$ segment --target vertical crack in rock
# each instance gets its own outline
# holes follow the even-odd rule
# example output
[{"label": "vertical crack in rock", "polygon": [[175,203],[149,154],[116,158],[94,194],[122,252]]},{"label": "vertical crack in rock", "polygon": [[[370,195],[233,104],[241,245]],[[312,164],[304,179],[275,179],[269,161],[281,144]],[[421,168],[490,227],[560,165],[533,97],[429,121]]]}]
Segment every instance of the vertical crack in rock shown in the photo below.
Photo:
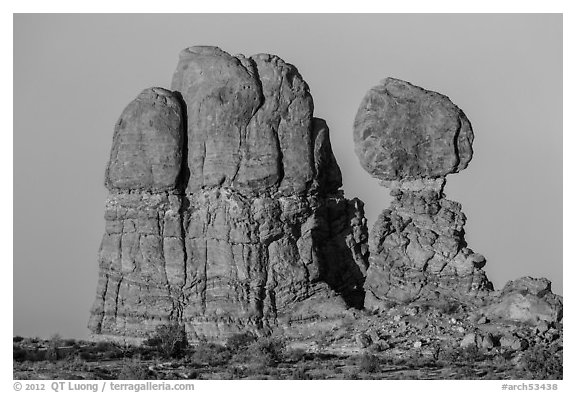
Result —
[{"label": "vertical crack in rock", "polygon": [[[362,307],[364,275],[367,264],[367,230],[361,201],[343,198],[341,175],[330,146],[328,127],[324,121],[313,117],[313,102],[307,85],[295,67],[274,55],[232,56],[216,47],[192,47],[182,51],[172,82],[172,91],[158,88],[147,89],[126,108],[116,126],[111,156],[106,175],[106,185],[110,192],[106,209],[106,229],[100,254],[101,278],[89,326],[94,333],[115,337],[145,338],[158,325],[173,321],[183,324],[190,340],[202,339],[221,340],[233,333],[248,330],[315,328],[310,322],[347,315],[349,307]],[[122,279],[122,295],[115,301],[107,287]]]}]

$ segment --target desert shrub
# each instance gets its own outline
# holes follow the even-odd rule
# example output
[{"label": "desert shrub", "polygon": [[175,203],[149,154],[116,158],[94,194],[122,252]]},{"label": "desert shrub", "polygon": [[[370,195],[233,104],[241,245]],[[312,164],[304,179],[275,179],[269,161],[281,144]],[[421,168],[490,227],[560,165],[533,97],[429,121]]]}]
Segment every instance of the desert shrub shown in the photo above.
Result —
[{"label": "desert shrub", "polygon": [[563,378],[563,361],[561,353],[557,353],[543,345],[536,345],[525,351],[520,364],[523,370],[527,372],[529,378],[541,380],[551,379],[555,380]]},{"label": "desert shrub", "polygon": [[185,330],[183,326],[175,323],[173,324],[162,325],[157,327],[154,334],[149,339],[144,342],[144,345],[150,346],[155,348],[164,356],[170,358],[181,358],[185,353],[188,347],[188,343]]},{"label": "desert shrub", "polygon": [[36,349],[28,350],[25,349],[25,359],[23,360],[28,361],[35,362],[47,360],[47,352],[49,351]]},{"label": "desert shrub", "polygon": [[300,348],[293,348],[295,349],[286,350],[284,353],[284,361],[290,362],[293,363],[297,363],[302,361],[311,360],[315,357],[311,354],[307,353],[304,349]]},{"label": "desert shrub", "polygon": [[268,338],[262,338],[254,343],[250,346],[249,350],[254,358],[261,363],[266,365],[271,366],[275,365],[282,361],[286,345],[284,341],[279,338],[270,337]]},{"label": "desert shrub", "polygon": [[63,346],[75,346],[76,344],[76,340],[74,339],[66,339],[62,341]]},{"label": "desert shrub", "polygon": [[330,346],[333,340],[332,332],[328,331],[324,331],[318,335],[315,341],[316,345],[320,351],[324,351],[326,348]]},{"label": "desert shrub", "polygon": [[81,351],[79,354],[80,358],[85,361],[91,361],[96,359],[96,356],[93,354],[87,351]]},{"label": "desert shrub", "polygon": [[458,302],[446,301],[437,305],[438,308],[441,313],[447,315],[454,314],[460,311],[460,305]]},{"label": "desert shrub", "polygon": [[257,341],[257,337],[253,334],[249,332],[234,334],[227,339],[226,343],[226,347],[233,351],[236,351],[248,348],[253,342]]},{"label": "desert shrub", "polygon": [[201,342],[192,350],[189,359],[190,362],[200,364],[207,364],[211,366],[219,366],[227,364],[230,361],[232,354],[230,350],[224,346],[217,344],[213,343]]},{"label": "desert shrub", "polygon": [[297,380],[311,380],[312,378],[311,376],[308,372],[308,368],[304,366],[299,366],[293,371],[290,379]]},{"label": "desert shrub", "polygon": [[141,363],[140,359],[136,358],[129,361],[124,362],[123,366],[120,372],[117,377],[118,380],[145,380],[149,379],[149,371],[145,364]]},{"label": "desert shrub", "polygon": [[24,340],[24,338],[20,336],[14,336],[13,338],[13,342],[16,343],[20,342]]},{"label": "desert shrub", "polygon": [[121,348],[113,344],[109,345],[106,350],[100,353],[101,358],[104,359],[119,359],[124,357],[124,353]]},{"label": "desert shrub", "polygon": [[89,368],[85,361],[81,356],[82,355],[78,354],[73,356],[68,357],[66,361],[62,362],[61,367],[60,365],[61,369],[71,371],[87,371],[90,369]]},{"label": "desert shrub", "polygon": [[108,351],[113,350],[116,348],[114,344],[110,342],[102,341],[100,341],[95,344],[93,348],[94,352],[99,353],[103,353]]},{"label": "desert shrub", "polygon": [[49,339],[48,343],[48,347],[46,353],[46,359],[48,360],[55,361],[59,359],[59,354],[58,349],[62,344],[62,340],[61,336],[57,333],[56,333]]},{"label": "desert shrub", "polygon": [[461,347],[454,347],[450,348],[440,349],[438,353],[438,361],[449,364],[460,363],[465,363],[476,362],[481,361],[486,359],[486,355],[482,352],[474,345],[471,345],[463,348]]},{"label": "desert shrub", "polygon": [[50,339],[49,340],[49,344],[48,342],[49,347],[53,347],[56,348],[62,345],[63,341],[62,336],[61,338],[60,334],[56,333],[57,334],[52,335]]},{"label": "desert shrub", "polygon": [[359,368],[363,371],[369,373],[374,373],[380,370],[380,361],[378,357],[370,353],[365,353],[360,357],[359,362]]},{"label": "desert shrub", "polygon": [[13,346],[13,360],[17,362],[22,362],[27,360],[31,360],[28,357],[28,351],[25,349],[21,348],[18,346]]},{"label": "desert shrub", "polygon": [[244,368],[237,366],[233,366],[229,369],[231,376],[231,378],[234,379],[241,379],[245,377],[246,375]]}]

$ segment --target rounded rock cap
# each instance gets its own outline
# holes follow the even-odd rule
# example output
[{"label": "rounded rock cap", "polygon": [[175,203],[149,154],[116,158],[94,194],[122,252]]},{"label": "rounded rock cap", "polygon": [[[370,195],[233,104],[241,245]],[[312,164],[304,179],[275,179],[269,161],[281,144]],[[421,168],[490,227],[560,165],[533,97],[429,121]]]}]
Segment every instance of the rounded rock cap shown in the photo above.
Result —
[{"label": "rounded rock cap", "polygon": [[466,116],[447,96],[427,90],[398,79],[387,78],[378,85],[369,90],[360,105],[354,123],[354,133],[355,151],[363,168],[373,176],[381,180],[409,180],[421,178],[436,178],[465,169],[472,158],[473,131],[470,123]]}]

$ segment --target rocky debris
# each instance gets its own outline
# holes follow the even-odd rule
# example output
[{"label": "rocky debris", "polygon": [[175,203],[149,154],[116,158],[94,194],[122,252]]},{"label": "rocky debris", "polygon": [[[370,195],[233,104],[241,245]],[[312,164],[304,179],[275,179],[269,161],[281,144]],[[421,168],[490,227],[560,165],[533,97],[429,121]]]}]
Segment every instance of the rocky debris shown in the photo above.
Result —
[{"label": "rocky debris", "polygon": [[373,342],[372,338],[368,334],[364,333],[360,333],[359,335],[358,333],[356,340],[358,344],[361,348],[368,348]]},{"label": "rocky debris", "polygon": [[523,277],[516,280],[509,281],[501,291],[499,297],[492,303],[479,310],[480,313],[492,319],[503,319],[527,323],[538,326],[541,330],[547,330],[547,322],[557,322],[561,320],[563,316],[563,302],[561,297],[551,292],[551,282],[544,278],[537,279],[530,277]]},{"label": "rocky debris", "polygon": [[469,333],[464,336],[460,342],[460,347],[466,348],[472,346],[486,350],[493,348],[495,346],[494,339],[491,333],[481,334],[472,332],[474,333]]},{"label": "rocky debris", "polygon": [[382,180],[400,180],[430,178],[436,178],[465,169],[472,158],[472,150],[473,134],[471,125],[464,113],[445,96],[438,93],[426,90],[404,81],[392,78],[387,78],[378,85],[369,90],[360,104],[354,123],[354,133],[355,151],[362,165],[372,176]]},{"label": "rocky debris", "polygon": [[110,192],[106,206],[106,229],[99,255],[100,277],[89,326],[94,333],[111,337],[145,337],[159,324],[174,322],[184,324],[189,339],[224,340],[227,335],[245,330],[268,331],[279,326],[315,326],[320,319],[337,318],[345,314],[348,307],[361,307],[368,252],[366,223],[361,200],[343,198],[340,170],[332,153],[326,122],[313,117],[313,101],[307,85],[295,67],[272,55],[232,56],[216,47],[193,47],[182,51],[172,83],[172,91],[158,88],[147,89],[124,110],[116,128],[105,182]]},{"label": "rocky debris", "polygon": [[469,333],[461,340],[460,345],[462,347],[467,347],[472,345],[476,346],[477,336],[475,333]]},{"label": "rocky debris", "polygon": [[505,336],[500,338],[500,346],[504,348],[510,349],[514,351],[519,351],[527,349],[529,347],[529,343],[526,339],[513,336]]}]

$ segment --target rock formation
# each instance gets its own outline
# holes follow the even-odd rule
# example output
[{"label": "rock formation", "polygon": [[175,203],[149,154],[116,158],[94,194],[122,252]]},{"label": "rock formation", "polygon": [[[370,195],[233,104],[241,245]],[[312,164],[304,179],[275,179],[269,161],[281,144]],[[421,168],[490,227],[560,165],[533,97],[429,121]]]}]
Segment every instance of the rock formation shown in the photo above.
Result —
[{"label": "rock formation", "polygon": [[563,320],[563,303],[562,298],[551,291],[551,283],[548,279],[542,278],[537,279],[530,277],[524,277],[511,281],[509,281],[500,292],[496,300],[478,310],[477,312],[492,320],[503,320],[521,322],[533,325],[537,325],[541,321],[553,323]]},{"label": "rock formation", "polygon": [[394,199],[390,207],[380,214],[370,234],[370,258],[365,287],[366,293],[365,306],[370,309],[385,308],[394,303],[409,303],[418,300],[439,304],[452,301],[479,304],[485,294],[493,289],[482,269],[486,261],[483,256],[468,248],[464,236],[465,217],[459,203],[446,199],[443,191],[446,175],[465,169],[472,158],[473,133],[470,123],[463,112],[445,96],[412,85],[400,80],[388,78],[365,95],[356,116],[354,126],[355,151],[365,169],[389,188]]},{"label": "rock formation", "polygon": [[307,85],[295,67],[272,55],[233,56],[215,47],[193,47],[182,51],[172,83],[172,91],[156,88],[144,90],[123,112],[115,128],[112,150],[106,174],[106,185],[110,192],[106,205],[106,229],[99,254],[100,274],[96,300],[91,312],[89,327],[93,333],[115,337],[146,337],[157,325],[176,322],[184,325],[190,339],[222,339],[228,334],[249,329],[263,329],[309,322],[344,312],[349,306],[362,307],[363,285],[367,264],[367,233],[362,201],[345,199],[341,190],[341,173],[331,150],[328,127],[324,121],[313,117],[313,101]]}]

